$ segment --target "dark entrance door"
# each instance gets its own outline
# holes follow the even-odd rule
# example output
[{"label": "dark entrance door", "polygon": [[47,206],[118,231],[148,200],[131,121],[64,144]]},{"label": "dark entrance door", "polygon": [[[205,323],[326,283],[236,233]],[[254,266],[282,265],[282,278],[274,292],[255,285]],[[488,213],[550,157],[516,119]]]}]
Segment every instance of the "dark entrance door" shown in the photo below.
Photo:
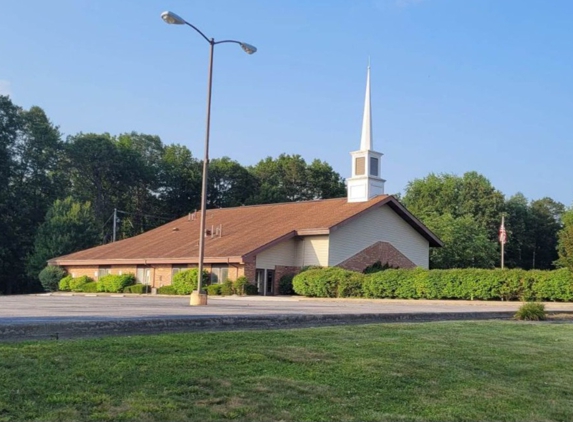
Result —
[{"label": "dark entrance door", "polygon": [[265,296],[268,295],[273,295],[274,293],[273,289],[274,285],[274,281],[275,271],[273,270],[266,270],[266,275]]}]

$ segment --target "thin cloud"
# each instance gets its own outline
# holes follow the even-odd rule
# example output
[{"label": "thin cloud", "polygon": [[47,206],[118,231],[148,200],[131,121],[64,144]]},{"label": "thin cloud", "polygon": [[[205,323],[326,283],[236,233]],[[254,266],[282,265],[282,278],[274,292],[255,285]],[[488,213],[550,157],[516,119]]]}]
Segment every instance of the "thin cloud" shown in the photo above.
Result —
[{"label": "thin cloud", "polygon": [[5,80],[0,80],[0,95],[5,95],[10,96],[11,94],[11,85],[9,81]]}]

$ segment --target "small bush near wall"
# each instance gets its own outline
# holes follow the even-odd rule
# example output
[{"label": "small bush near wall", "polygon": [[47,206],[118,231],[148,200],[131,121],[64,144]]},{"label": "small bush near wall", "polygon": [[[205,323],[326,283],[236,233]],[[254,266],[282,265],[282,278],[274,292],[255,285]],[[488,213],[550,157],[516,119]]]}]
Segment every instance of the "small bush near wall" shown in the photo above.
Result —
[{"label": "small bush near wall", "polygon": [[56,266],[47,266],[40,272],[38,277],[45,291],[54,291],[58,290],[59,282],[61,280],[66,276],[66,271],[62,267]]},{"label": "small bush near wall", "polygon": [[[189,295],[192,291],[197,289],[198,273],[198,269],[194,268],[194,269],[187,270],[179,272],[173,277],[172,285],[176,293],[182,295]],[[203,280],[202,278],[203,285],[207,285],[209,283],[210,277],[209,273],[207,271],[203,271]]]},{"label": "small bush near wall", "polygon": [[99,280],[99,288],[106,292],[113,293],[118,293],[123,292],[126,287],[135,284],[136,280],[135,275],[131,274],[115,275],[110,274],[103,277]]},{"label": "small bush near wall", "polygon": [[371,298],[432,299],[499,300],[530,300],[573,301],[573,273],[566,269],[551,271],[528,271],[517,269],[508,270],[466,269],[440,270],[408,269],[390,269],[365,275],[335,268],[312,269],[299,274],[293,280],[293,286],[296,293],[313,297],[337,297],[360,296]]},{"label": "small bush near wall", "polygon": [[73,278],[69,283],[69,289],[74,292],[81,292],[83,288],[84,285],[88,283],[93,282],[93,279],[87,276],[80,276],[82,277]]},{"label": "small bush near wall", "polygon": [[176,295],[177,293],[172,285],[167,285],[169,286],[163,286],[157,289],[157,293],[159,294],[170,295]]},{"label": "small bush near wall", "polygon": [[93,281],[85,284],[81,287],[81,291],[87,293],[94,293],[98,291],[97,289],[98,287],[98,282]]},{"label": "small bush near wall", "polygon": [[245,295],[245,287],[248,283],[248,279],[244,276],[239,276],[233,283],[233,289],[236,295]]},{"label": "small bush near wall", "polygon": [[141,294],[146,294],[151,292],[151,288],[149,285],[139,284],[135,284],[125,287],[123,290],[124,293]]},{"label": "small bush near wall", "polygon": [[250,284],[245,285],[245,294],[248,295],[257,295],[259,294],[257,286],[249,283]]},{"label": "small bush near wall", "polygon": [[293,274],[285,274],[280,278],[279,283],[279,294],[282,295],[292,295],[295,293],[293,289],[293,279],[295,275]]},{"label": "small bush near wall", "polygon": [[233,282],[229,280],[219,285],[222,287],[220,289],[221,295],[225,296],[234,295]]},{"label": "small bush near wall", "polygon": [[70,275],[67,276],[63,278],[59,281],[58,290],[63,291],[69,291],[70,289],[70,283],[73,279],[74,278]]},{"label": "small bush near wall", "polygon": [[207,294],[212,296],[217,295],[221,295],[221,289],[222,285],[218,284],[213,284],[206,287],[207,293]]}]

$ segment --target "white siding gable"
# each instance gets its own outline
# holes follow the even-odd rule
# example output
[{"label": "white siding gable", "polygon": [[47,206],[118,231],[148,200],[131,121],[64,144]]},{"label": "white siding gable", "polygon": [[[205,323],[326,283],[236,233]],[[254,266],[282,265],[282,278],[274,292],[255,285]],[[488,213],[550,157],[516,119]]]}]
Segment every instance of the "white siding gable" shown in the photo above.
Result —
[{"label": "white siding gable", "polygon": [[332,266],[337,265],[361,251],[379,241],[387,241],[416,265],[425,268],[429,268],[429,242],[389,207],[385,205],[369,211],[346,224],[332,231],[330,238],[328,265]]},{"label": "white siding gable", "polygon": [[329,242],[329,235],[321,235],[319,236],[305,236],[301,238],[290,239],[279,243],[263,251],[256,256],[256,268],[265,269],[274,269],[275,265],[294,266],[302,267],[311,265],[324,266],[328,266]]},{"label": "white siding gable", "polygon": [[274,269],[275,265],[294,266],[295,264],[297,253],[296,249],[299,242],[294,239],[290,239],[279,243],[263,251],[256,256],[256,268],[267,269]]},{"label": "white siding gable", "polygon": [[320,236],[305,236],[298,243],[297,263],[294,265],[301,267],[313,265],[314,266],[328,266],[329,244],[329,235],[322,235]]}]

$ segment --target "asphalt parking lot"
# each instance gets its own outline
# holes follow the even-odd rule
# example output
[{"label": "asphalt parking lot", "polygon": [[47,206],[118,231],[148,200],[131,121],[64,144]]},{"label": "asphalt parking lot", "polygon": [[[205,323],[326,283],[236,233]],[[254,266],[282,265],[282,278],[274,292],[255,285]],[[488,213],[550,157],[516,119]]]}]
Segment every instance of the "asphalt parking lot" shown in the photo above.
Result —
[{"label": "asphalt parking lot", "polygon": [[[53,294],[0,296],[0,340],[15,340],[19,339],[81,337],[201,330],[287,328],[338,324],[410,321],[510,318],[520,305],[520,302],[401,300],[330,299],[313,299],[294,297],[210,297],[208,306],[190,307],[188,297],[113,295]],[[547,311],[560,312],[573,312],[573,303],[547,303]]]}]

